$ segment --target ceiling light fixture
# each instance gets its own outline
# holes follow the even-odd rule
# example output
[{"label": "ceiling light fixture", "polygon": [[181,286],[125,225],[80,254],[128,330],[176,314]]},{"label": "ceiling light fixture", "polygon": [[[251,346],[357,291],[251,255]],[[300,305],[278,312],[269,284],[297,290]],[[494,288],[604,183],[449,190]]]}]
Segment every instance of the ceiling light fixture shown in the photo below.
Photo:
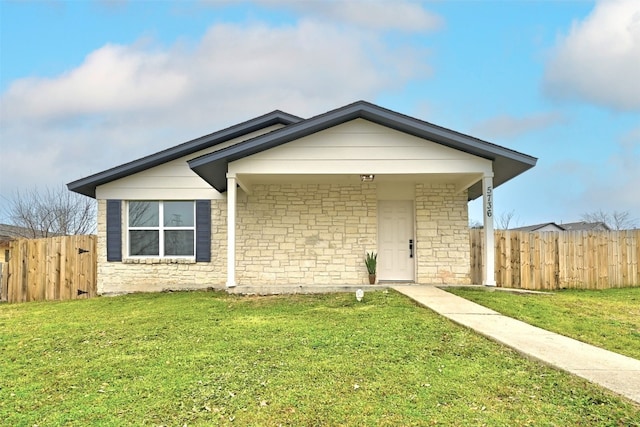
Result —
[{"label": "ceiling light fixture", "polygon": [[360,175],[361,182],[371,182],[374,180],[375,176],[376,175],[370,174],[364,174]]}]

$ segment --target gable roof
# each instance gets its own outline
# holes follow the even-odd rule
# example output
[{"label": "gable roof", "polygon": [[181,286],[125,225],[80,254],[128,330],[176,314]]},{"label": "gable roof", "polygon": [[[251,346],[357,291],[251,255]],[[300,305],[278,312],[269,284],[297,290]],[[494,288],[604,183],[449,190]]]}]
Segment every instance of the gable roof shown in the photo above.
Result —
[{"label": "gable roof", "polygon": [[[227,182],[226,178],[227,168],[229,163],[352,120],[361,118],[395,130],[438,143],[494,162],[494,188],[535,166],[537,159],[533,157],[445,128],[363,101],[358,101],[348,105],[308,119],[300,121],[270,133],[244,141],[232,146],[188,161],[190,168],[207,182],[220,192],[226,191]],[[481,181],[469,188],[468,199],[472,200],[482,195]]]},{"label": "gable roof", "polygon": [[7,224],[0,224],[0,242],[4,242],[21,238],[40,238],[55,235],[52,233],[48,233],[44,231],[35,230],[35,231],[29,228]]},{"label": "gable roof", "polygon": [[537,231],[543,228],[548,226],[552,226],[557,227],[558,231],[562,231],[565,229],[560,225],[559,225],[554,222],[546,222],[548,223],[544,223],[532,225],[513,228],[508,229],[511,231],[513,231],[532,232]]},{"label": "gable roof", "polygon": [[515,231],[532,232],[537,231],[549,225],[557,227],[559,231],[610,231],[610,228],[603,222],[593,222],[580,221],[576,222],[558,224],[554,222],[551,222],[533,225],[514,228],[508,230]]},{"label": "gable roof", "polygon": [[[492,161],[494,173],[493,186],[495,188],[536,165],[537,159],[531,156],[396,112],[365,101],[358,101],[353,103],[310,118],[306,120],[278,110],[211,134],[186,142],[182,144],[67,184],[69,190],[95,198],[97,186],[105,184],[199,151],[275,124],[282,124],[284,127],[188,161],[189,168],[220,192],[226,191],[226,176],[228,163],[359,118],[408,134]],[[482,195],[482,182],[477,182],[468,189],[468,199],[472,200]]]},{"label": "gable roof", "polygon": [[278,110],[271,112],[244,122],[175,146],[151,155],[126,163],[96,174],[66,184],[69,190],[94,198],[96,194],[96,187],[107,183],[148,169],[199,151],[228,141],[273,125],[281,124],[286,126],[304,119]]},{"label": "gable roof", "polygon": [[595,222],[580,221],[576,222],[570,223],[565,223],[561,224],[564,230],[569,231],[611,231],[610,227],[603,222]]}]

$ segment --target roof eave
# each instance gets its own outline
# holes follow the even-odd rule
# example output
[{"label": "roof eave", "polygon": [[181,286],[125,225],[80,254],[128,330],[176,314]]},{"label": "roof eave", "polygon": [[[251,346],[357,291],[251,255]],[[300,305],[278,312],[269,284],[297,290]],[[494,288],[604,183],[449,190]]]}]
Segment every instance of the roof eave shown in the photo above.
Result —
[{"label": "roof eave", "polygon": [[128,176],[196,152],[272,125],[282,124],[286,126],[302,121],[302,118],[277,110],[210,134],[186,142],[159,152],[78,180],[68,183],[67,188],[72,191],[92,198],[96,198],[96,187]]},{"label": "roof eave", "polygon": [[[348,105],[291,125],[265,135],[259,136],[228,148],[193,159],[188,162],[190,168],[221,193],[226,191],[226,175],[228,163],[260,152],[358,118],[362,118],[387,127],[425,139],[499,163],[500,168],[494,177],[494,188],[502,184],[535,166],[537,159],[533,157],[448,129],[362,101]],[[469,188],[468,199],[472,200],[482,196],[481,182],[479,182]]]}]

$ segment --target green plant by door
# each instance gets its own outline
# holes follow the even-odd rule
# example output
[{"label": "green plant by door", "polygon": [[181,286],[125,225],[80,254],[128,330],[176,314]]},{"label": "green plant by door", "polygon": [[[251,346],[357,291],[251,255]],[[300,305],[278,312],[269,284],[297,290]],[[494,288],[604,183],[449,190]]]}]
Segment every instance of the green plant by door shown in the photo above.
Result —
[{"label": "green plant by door", "polygon": [[376,278],[377,255],[374,251],[370,253],[366,253],[365,263],[367,270],[369,274],[369,284],[375,284]]},{"label": "green plant by door", "polygon": [[369,253],[366,253],[365,265],[366,265],[367,270],[370,275],[375,275],[376,273],[377,261],[377,253],[373,252]]}]

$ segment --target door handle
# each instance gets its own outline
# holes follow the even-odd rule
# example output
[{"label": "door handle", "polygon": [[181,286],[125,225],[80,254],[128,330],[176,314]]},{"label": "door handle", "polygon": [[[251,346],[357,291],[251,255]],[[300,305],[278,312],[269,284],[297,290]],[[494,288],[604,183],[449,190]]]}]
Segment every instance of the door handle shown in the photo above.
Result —
[{"label": "door handle", "polygon": [[409,248],[410,254],[410,258],[413,258],[413,250],[414,248],[413,239],[410,239],[409,242]]}]

